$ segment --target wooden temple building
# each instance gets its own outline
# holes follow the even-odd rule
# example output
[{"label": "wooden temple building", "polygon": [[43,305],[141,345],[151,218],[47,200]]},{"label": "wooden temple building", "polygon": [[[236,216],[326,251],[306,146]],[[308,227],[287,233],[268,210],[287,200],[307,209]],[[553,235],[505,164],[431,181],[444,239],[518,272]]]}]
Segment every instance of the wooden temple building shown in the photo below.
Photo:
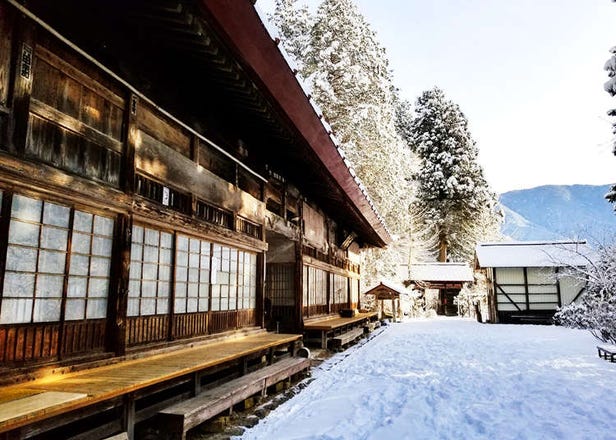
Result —
[{"label": "wooden temple building", "polygon": [[[86,2],[71,0],[0,0],[0,438],[75,438],[101,438],[124,430],[132,438],[135,424],[157,414],[166,398],[171,403],[198,394],[201,387],[271,363],[278,353],[301,338],[304,321],[359,307],[360,248],[386,245],[390,239],[385,226],[316,107],[311,102],[249,0],[94,0]],[[214,341],[223,345],[226,337],[234,343],[233,350],[207,349],[199,356],[187,353],[157,371],[142,362],[131,377],[128,368],[101,375],[109,379],[95,389],[84,387],[93,368],[112,368]],[[81,373],[87,375],[64,384],[57,376]]]},{"label": "wooden temple building", "polygon": [[449,316],[453,316],[458,314],[458,308],[454,300],[466,283],[472,283],[474,280],[473,272],[470,266],[465,263],[449,262],[436,262],[432,263],[417,263],[410,266],[410,279],[406,282],[414,287],[415,290],[423,291],[425,296],[426,290],[434,290],[438,291],[438,299],[437,314]]}]

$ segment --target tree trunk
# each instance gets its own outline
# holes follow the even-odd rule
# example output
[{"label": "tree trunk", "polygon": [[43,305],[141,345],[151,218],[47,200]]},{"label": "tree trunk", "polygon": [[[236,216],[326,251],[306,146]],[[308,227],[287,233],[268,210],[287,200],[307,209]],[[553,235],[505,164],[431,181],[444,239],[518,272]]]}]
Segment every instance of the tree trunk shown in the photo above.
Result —
[{"label": "tree trunk", "polygon": [[447,260],[448,241],[447,232],[443,229],[442,228],[439,232],[439,252],[438,261],[441,262],[446,262]]}]

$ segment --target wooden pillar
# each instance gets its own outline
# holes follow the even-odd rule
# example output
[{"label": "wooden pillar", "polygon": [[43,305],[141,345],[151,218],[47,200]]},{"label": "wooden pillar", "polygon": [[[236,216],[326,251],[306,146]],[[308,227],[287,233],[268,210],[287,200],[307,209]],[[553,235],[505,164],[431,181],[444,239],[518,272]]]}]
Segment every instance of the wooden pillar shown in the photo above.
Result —
[{"label": "wooden pillar", "polygon": [[134,439],[135,413],[135,402],[133,393],[129,393],[123,396],[123,407],[124,409],[123,413],[122,428],[126,432],[129,439],[132,440]]},{"label": "wooden pillar", "polygon": [[114,243],[112,251],[112,260],[111,275],[108,306],[106,336],[107,334],[107,350],[116,353],[116,355],[124,355],[126,350],[126,330],[129,278],[131,243],[132,245],[132,218],[126,214],[121,214],[116,217],[114,233]]},{"label": "wooden pillar", "polygon": [[0,5],[0,35],[3,35],[0,39],[0,148],[4,149],[7,142],[5,129],[7,124],[9,112],[9,78],[11,74],[11,61],[13,49],[13,26],[15,22],[14,16],[15,12],[13,8],[3,1]]},{"label": "wooden pillar", "polygon": [[29,119],[29,109],[33,80],[34,55],[36,38],[36,25],[26,17],[15,13],[15,30],[13,44],[11,80],[12,84],[12,116],[9,121],[8,133],[9,149],[18,154],[24,154],[25,151]]},{"label": "wooden pillar", "polygon": [[135,160],[136,148],[139,141],[139,131],[136,120],[139,109],[139,100],[138,96],[134,94],[130,94],[125,110],[124,119],[125,132],[124,137],[125,141],[124,146],[124,154],[122,158],[122,168],[121,176],[122,188],[127,194],[132,195],[135,193],[136,177]]},{"label": "wooden pillar", "polygon": [[301,220],[300,223],[298,240],[295,245],[295,273],[294,280],[295,302],[295,317],[296,315],[294,326],[297,332],[303,332],[303,296],[304,292],[303,279],[304,268],[303,261],[304,222],[303,217],[303,201],[300,197],[298,201],[298,214]]},{"label": "wooden pillar", "polygon": [[267,263],[266,258],[266,251],[257,254],[257,268],[256,291],[256,324],[262,328],[265,328],[265,315],[264,317],[265,309],[265,288],[266,266]]}]

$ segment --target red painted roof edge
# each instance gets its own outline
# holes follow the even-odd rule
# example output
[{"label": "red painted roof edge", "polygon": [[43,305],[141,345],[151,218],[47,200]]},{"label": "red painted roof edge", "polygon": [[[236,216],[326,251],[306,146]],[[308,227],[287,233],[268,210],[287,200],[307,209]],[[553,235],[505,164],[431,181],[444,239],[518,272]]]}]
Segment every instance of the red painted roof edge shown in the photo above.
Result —
[{"label": "red painted roof edge", "polygon": [[392,241],[389,232],[355,180],[300,85],[296,77],[263,24],[251,1],[247,0],[202,0],[202,5],[218,26],[218,30],[237,53],[251,69],[298,130],[355,207],[363,221],[376,233],[372,243],[382,247]]}]

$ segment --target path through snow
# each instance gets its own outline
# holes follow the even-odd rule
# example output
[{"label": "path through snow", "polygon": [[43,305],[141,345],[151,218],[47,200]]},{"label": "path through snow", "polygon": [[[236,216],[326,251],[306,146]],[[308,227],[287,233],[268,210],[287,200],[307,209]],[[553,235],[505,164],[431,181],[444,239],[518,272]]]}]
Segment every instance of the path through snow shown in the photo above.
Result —
[{"label": "path through snow", "polygon": [[443,318],[428,320],[418,320],[391,325],[369,342],[334,356],[313,371],[315,379],[306,389],[274,411],[254,428],[247,431],[241,439],[462,439],[615,439],[614,422],[616,418],[616,364],[599,359],[595,351],[596,341],[588,332],[552,326],[517,325],[486,325],[463,319]]}]

